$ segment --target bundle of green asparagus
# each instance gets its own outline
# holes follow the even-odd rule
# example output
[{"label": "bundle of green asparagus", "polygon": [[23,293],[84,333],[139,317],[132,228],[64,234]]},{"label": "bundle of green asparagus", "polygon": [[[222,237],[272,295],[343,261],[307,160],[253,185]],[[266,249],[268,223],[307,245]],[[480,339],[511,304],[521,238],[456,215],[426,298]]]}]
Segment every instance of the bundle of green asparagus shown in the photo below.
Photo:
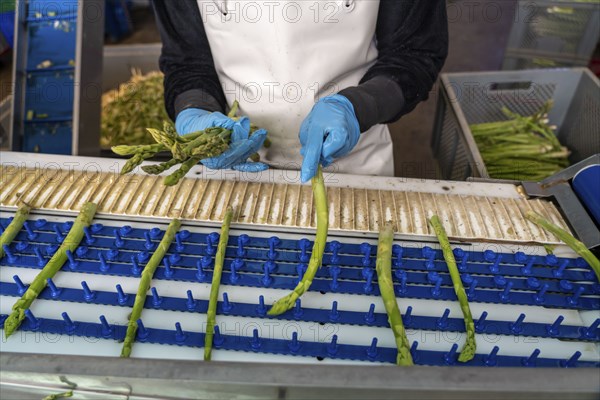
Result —
[{"label": "bundle of green asparagus", "polygon": [[506,108],[501,109],[510,120],[471,125],[470,128],[487,169],[488,174],[493,178],[526,181],[539,181],[561,170],[569,165],[568,157],[570,153],[568,149],[560,144],[554,132],[557,127],[549,126],[547,114],[553,104],[549,100],[537,113],[526,117],[510,111]]},{"label": "bundle of green asparagus", "polygon": [[179,164],[180,168],[164,179],[164,185],[171,186],[177,184],[194,165],[204,158],[216,157],[228,149],[231,131],[223,128],[212,128],[182,136],[178,135],[173,127],[169,122],[165,122],[162,130],[147,128],[156,144],[144,145],[123,145],[111,147],[113,152],[122,156],[132,156],[123,167],[121,171],[122,175],[131,172],[144,161],[155,156],[159,153],[170,151],[173,156],[169,161],[154,165],[143,166],[142,170],[149,174],[157,175]]},{"label": "bundle of green asparagus", "polygon": [[118,89],[104,93],[102,97],[101,147],[105,148],[123,144],[136,145],[153,144],[153,138],[144,127],[152,126],[158,121],[167,121],[168,117],[165,107],[164,100],[163,73],[156,71],[144,75],[138,70],[133,70],[131,79],[120,85]]},{"label": "bundle of green asparagus", "polygon": [[[203,159],[219,156],[229,148],[231,133],[229,129],[218,127],[209,128],[205,130],[191,133],[182,136],[178,135],[171,122],[165,121],[162,130],[146,128],[155,143],[142,145],[121,145],[112,147],[113,152],[122,156],[132,156],[123,167],[121,171],[122,175],[131,172],[146,160],[153,157],[162,152],[170,152],[172,157],[169,161],[154,165],[143,166],[142,170],[149,174],[158,175],[180,164],[180,168],[164,179],[163,183],[167,186],[176,185],[189,171],[195,165]],[[237,100],[232,106],[228,116],[236,121],[240,118],[236,116],[238,108]],[[250,125],[250,136],[258,129],[255,125]],[[258,153],[250,157],[254,162],[259,160]],[[269,147],[268,139],[265,139],[264,147]]]}]

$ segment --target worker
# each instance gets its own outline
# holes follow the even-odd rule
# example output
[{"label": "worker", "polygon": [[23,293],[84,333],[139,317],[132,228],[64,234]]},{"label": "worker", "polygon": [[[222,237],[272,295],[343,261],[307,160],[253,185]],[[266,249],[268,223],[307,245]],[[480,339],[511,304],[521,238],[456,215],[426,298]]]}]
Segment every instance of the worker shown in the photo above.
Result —
[{"label": "worker", "polygon": [[[300,169],[302,182],[312,179],[320,163],[332,171],[356,174],[394,176],[393,143],[386,124],[397,120],[427,98],[447,55],[448,38],[445,0],[355,0],[323,1],[316,0],[272,1],[154,0],[154,8],[163,44],[159,67],[165,75],[165,100],[168,113],[175,121],[178,134],[184,134],[218,126],[234,130],[231,147],[222,156],[201,161],[208,168],[232,168],[242,171],[262,171],[270,166],[286,169]],[[241,114],[249,116],[253,124],[267,130],[271,145],[262,149],[266,132],[261,130],[249,135],[250,124],[247,118],[235,122],[224,114],[235,99],[239,101]],[[248,162],[248,157],[258,151],[263,162]]]}]

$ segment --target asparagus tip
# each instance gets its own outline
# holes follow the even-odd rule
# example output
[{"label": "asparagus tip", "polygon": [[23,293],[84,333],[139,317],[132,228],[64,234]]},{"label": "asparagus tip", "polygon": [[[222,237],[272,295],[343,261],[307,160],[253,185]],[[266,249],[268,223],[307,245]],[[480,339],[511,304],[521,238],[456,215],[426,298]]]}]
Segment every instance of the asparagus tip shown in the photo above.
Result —
[{"label": "asparagus tip", "polygon": [[476,346],[475,342],[471,342],[467,341],[467,342],[459,355],[458,360],[460,362],[464,363],[470,361],[474,358],[476,350]]},{"label": "asparagus tip", "polygon": [[19,318],[21,314],[20,310],[14,310],[9,316],[6,320],[4,324],[4,328],[5,338],[8,339],[20,325],[23,319]]},{"label": "asparagus tip", "polygon": [[267,315],[272,316],[277,316],[282,314],[292,308],[295,302],[291,301],[291,298],[294,292],[293,292],[288,295],[280,299],[274,303],[267,313]]}]

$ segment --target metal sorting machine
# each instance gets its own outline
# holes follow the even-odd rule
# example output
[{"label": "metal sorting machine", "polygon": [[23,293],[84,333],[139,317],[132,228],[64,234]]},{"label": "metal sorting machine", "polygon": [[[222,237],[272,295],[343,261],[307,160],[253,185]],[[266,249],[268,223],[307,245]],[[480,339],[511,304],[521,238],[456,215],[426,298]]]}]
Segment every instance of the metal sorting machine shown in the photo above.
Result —
[{"label": "metal sorting machine", "polygon": [[[38,390],[42,393],[71,390],[82,398],[233,398],[287,398],[364,397],[391,398],[418,393],[429,398],[502,396],[522,399],[542,392],[546,398],[595,398],[600,388],[597,377],[600,364],[600,285],[589,266],[564,244],[523,217],[531,209],[569,231],[565,204],[528,196],[522,186],[506,183],[432,181],[325,174],[330,213],[330,229],[323,263],[311,287],[293,309],[278,317],[265,316],[270,304],[295,286],[307,265],[316,222],[310,186],[299,185],[296,171],[270,170],[256,176],[227,171],[208,171],[197,165],[178,186],[164,188],[159,177],[141,175],[119,176],[122,160],[25,154],[1,152],[0,223],[5,229],[20,199],[33,207],[33,213],[0,262],[0,312],[2,320],[65,236],[85,201],[98,203],[98,212],[81,245],[32,306],[20,330],[1,344],[0,370],[4,391]],[[383,221],[392,221],[396,233],[393,250],[394,283],[416,367],[395,367],[396,346],[379,293],[374,265],[378,232]],[[173,217],[184,223],[153,279],[131,359],[118,358],[141,271]],[[426,218],[437,213],[448,231],[476,324],[477,355],[467,364],[457,362],[457,351],[465,341],[465,327],[446,264]],[[235,209],[219,296],[212,362],[202,362],[207,305],[219,227],[228,204]]]}]

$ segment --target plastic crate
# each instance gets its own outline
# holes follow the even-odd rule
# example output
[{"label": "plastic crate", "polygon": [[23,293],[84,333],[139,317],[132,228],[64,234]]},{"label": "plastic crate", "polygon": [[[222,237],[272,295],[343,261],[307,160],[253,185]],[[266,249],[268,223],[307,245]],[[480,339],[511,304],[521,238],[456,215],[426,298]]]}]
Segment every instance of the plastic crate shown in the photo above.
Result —
[{"label": "plastic crate", "polygon": [[[526,59],[540,59],[553,60],[568,66],[586,66],[600,38],[600,2],[564,1],[536,0],[538,1],[519,1],[517,7],[514,21],[507,45],[505,56],[509,58],[520,57]],[[520,66],[526,67],[535,67],[535,64],[527,63],[517,65],[505,62],[503,69],[514,69]]]},{"label": "plastic crate", "polygon": [[588,60],[580,58],[562,58],[551,55],[550,56],[546,56],[539,54],[535,54],[523,56],[524,55],[506,53],[503,60],[502,69],[505,70],[518,70],[529,69],[552,68],[586,67],[588,66]]},{"label": "plastic crate", "polygon": [[470,124],[507,120],[501,110],[505,106],[512,111],[524,115],[529,115],[535,112],[550,98],[555,102],[549,114],[550,123],[557,126],[557,134],[560,141],[571,150],[570,162],[574,163],[600,152],[600,135],[597,130],[600,125],[600,82],[587,68],[573,68],[571,69],[547,69],[492,72],[442,74],[440,91],[432,141],[432,147],[444,179],[453,180],[465,180],[470,177],[489,178],[484,164],[469,127]]}]

